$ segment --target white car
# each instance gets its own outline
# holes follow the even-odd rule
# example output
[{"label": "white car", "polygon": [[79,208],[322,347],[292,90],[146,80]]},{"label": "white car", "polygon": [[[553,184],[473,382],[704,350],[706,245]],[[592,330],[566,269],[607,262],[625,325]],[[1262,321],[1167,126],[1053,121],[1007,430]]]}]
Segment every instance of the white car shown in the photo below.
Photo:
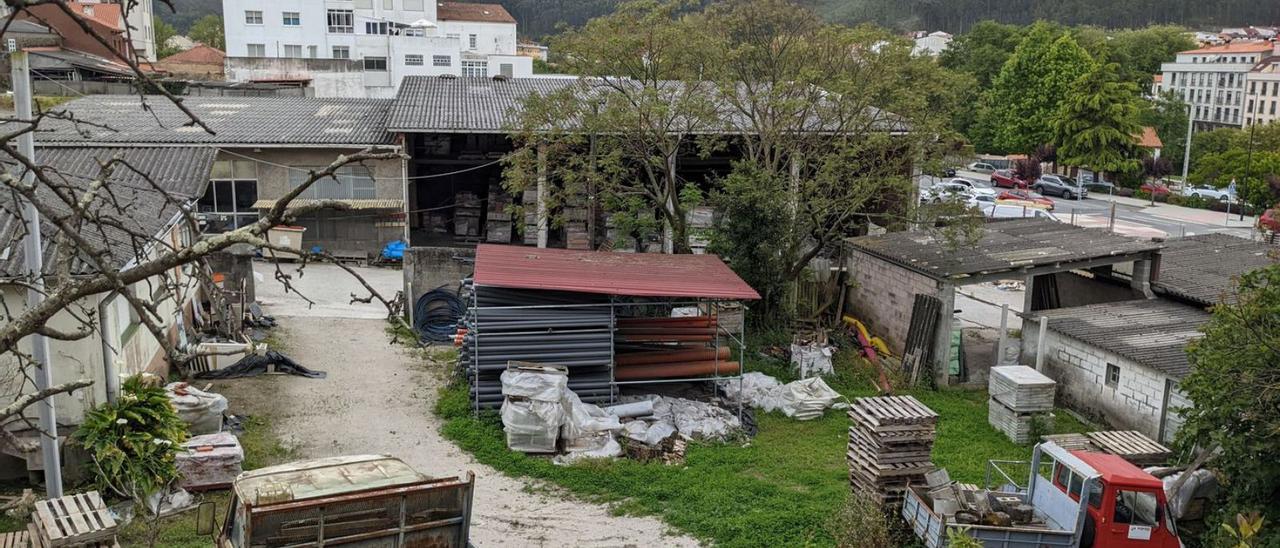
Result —
[{"label": "white car", "polygon": [[967,188],[970,194],[977,196],[990,196],[994,199],[997,193],[989,185],[969,178],[961,177],[955,177],[943,182],[963,186]]},{"label": "white car", "polygon": [[968,171],[979,173],[989,174],[995,171],[997,169],[993,164],[982,162],[974,162],[966,165]]},{"label": "white car", "polygon": [[1190,197],[1224,201],[1228,200],[1234,202],[1238,200],[1234,190],[1228,187],[1221,189],[1204,184],[1185,187],[1182,191],[1183,195]]},{"label": "white car", "polygon": [[938,183],[927,189],[921,191],[921,203],[928,202],[939,203],[948,200],[966,200],[973,195],[972,189],[967,185],[960,183],[949,181]]},{"label": "white car", "polygon": [[1032,218],[1046,218],[1055,221],[1060,221],[1053,213],[1041,208],[1024,205],[1002,204],[992,204],[982,206],[982,210],[985,217],[993,219]]}]

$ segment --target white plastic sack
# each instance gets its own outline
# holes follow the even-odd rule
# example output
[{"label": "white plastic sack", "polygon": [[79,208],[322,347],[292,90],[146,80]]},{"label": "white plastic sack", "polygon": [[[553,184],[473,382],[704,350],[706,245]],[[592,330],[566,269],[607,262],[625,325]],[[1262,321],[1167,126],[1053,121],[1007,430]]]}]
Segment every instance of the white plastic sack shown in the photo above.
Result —
[{"label": "white plastic sack", "polygon": [[552,459],[553,464],[562,465],[569,465],[584,459],[608,459],[615,458],[622,455],[622,449],[620,445],[610,433],[609,435],[599,438],[603,441],[599,446],[591,449],[570,451],[562,455],[558,455]]},{"label": "white plastic sack", "polygon": [[563,393],[567,391],[567,375],[562,373],[550,371],[506,370],[501,373],[502,392],[503,396],[517,396],[545,402],[558,402],[562,400]]},{"label": "white plastic sack", "polygon": [[815,344],[805,345],[792,344],[790,348],[792,366],[799,377],[804,378],[834,373],[832,360],[833,348],[828,345],[819,345]]},{"label": "white plastic sack", "polygon": [[777,393],[779,408],[786,416],[800,420],[809,420],[821,417],[826,408],[833,407],[842,396],[831,388],[819,377],[814,377],[793,382],[783,386]]},{"label": "white plastic sack", "polygon": [[596,435],[602,433],[612,433],[621,430],[622,426],[618,417],[607,413],[598,406],[582,402],[575,392],[565,389],[563,399],[567,414],[563,427],[563,434],[568,443],[573,444],[580,438]]},{"label": "white plastic sack", "polygon": [[[1184,472],[1179,472],[1162,478],[1170,513],[1176,519],[1180,519],[1195,499],[1208,499],[1216,496],[1219,485],[1216,477],[1209,470],[1199,469],[1194,472],[1181,487],[1180,491],[1175,493],[1170,490]],[[1152,468],[1145,469],[1150,472]]]},{"label": "white plastic sack", "polygon": [[748,372],[743,375],[740,381],[736,379],[720,381],[720,386],[728,398],[734,401],[740,401],[754,408],[758,408],[768,412],[777,410],[780,404],[778,400],[778,393],[783,385],[775,378],[760,372]]},{"label": "white plastic sack", "polygon": [[654,401],[654,419],[674,426],[680,435],[690,439],[723,440],[741,431],[741,424],[735,414],[716,405],[680,398],[649,395],[630,401],[637,401],[641,399],[649,399]]},{"label": "white plastic sack", "polygon": [[650,423],[640,420],[634,420],[623,425],[622,434],[631,440],[649,445],[655,445],[672,435],[677,433],[676,428],[668,422],[660,421]]},{"label": "white plastic sack", "polygon": [[184,382],[175,382],[165,386],[167,395],[178,414],[188,425],[190,435],[200,435],[216,433],[221,431],[223,422],[223,414],[228,406],[227,398],[219,394],[200,390]]},{"label": "white plastic sack", "polygon": [[564,405],[559,401],[551,402],[528,400],[516,400],[506,399],[503,404],[500,411],[508,447],[512,450],[529,453],[546,453],[555,452],[559,433],[565,419]]}]

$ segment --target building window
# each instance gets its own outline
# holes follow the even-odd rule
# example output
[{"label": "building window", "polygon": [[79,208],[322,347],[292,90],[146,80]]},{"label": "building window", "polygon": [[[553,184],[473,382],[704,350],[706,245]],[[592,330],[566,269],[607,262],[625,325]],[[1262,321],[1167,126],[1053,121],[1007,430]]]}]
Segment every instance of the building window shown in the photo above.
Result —
[{"label": "building window", "polygon": [[318,46],[314,45],[309,45],[308,48],[309,57],[313,59],[318,57]]},{"label": "building window", "polygon": [[456,33],[447,33],[446,36],[447,39],[460,39],[460,34]]},{"label": "building window", "polygon": [[367,21],[365,24],[365,33],[372,35],[384,35],[388,34],[388,22]]},{"label": "building window", "polygon": [[424,56],[420,54],[407,54],[405,57],[405,66],[424,66]]},{"label": "building window", "polygon": [[1277,112],[1277,103],[1278,102],[1275,101],[1271,102],[1270,107],[1269,114],[1274,116]]},{"label": "building window", "polygon": [[332,59],[351,59],[349,46],[332,46]]},{"label": "building window", "polygon": [[249,25],[263,25],[263,12],[258,10],[245,10],[245,23]]},{"label": "building window", "polygon": [[327,11],[328,29],[328,33],[349,34],[354,33],[354,17],[353,10],[331,9]]},{"label": "building window", "polygon": [[204,215],[210,232],[222,232],[242,227],[257,221],[258,213],[253,207],[257,200],[257,179],[256,162],[249,160],[223,160],[215,162],[211,174],[210,184],[206,193],[198,202],[198,211]]},{"label": "building window", "polygon": [[425,29],[420,27],[409,27],[405,28],[402,28],[400,32],[403,36],[410,37],[426,37]]},{"label": "building window", "polygon": [[300,26],[300,12],[283,12],[282,17],[284,26]]},{"label": "building window", "polygon": [[462,61],[461,68],[462,76],[467,77],[487,77],[487,61]]},{"label": "building window", "polygon": [[469,44],[469,50],[473,50],[477,49],[478,38],[477,34],[469,34],[468,42]]},{"label": "building window", "polygon": [[246,44],[246,55],[249,57],[265,57],[266,50],[265,49],[265,44]]},{"label": "building window", "polygon": [[451,57],[446,55],[433,55],[433,67],[451,67]]},{"label": "building window", "polygon": [[289,58],[299,58],[303,57],[303,51],[301,45],[293,45],[287,44],[283,46],[283,56]]},{"label": "building window", "polygon": [[363,60],[364,69],[367,71],[387,71],[387,57],[364,57]]},{"label": "building window", "polygon": [[1114,388],[1118,387],[1120,376],[1120,370],[1118,366],[1110,363],[1106,364],[1106,377],[1105,382],[1106,386]]},{"label": "building window", "polygon": [[[370,170],[366,167],[349,165],[339,168],[334,176],[315,181],[307,190],[300,194],[299,198],[308,199],[372,199],[376,198],[375,181]],[[303,167],[289,170],[289,176],[290,188],[296,188],[307,180],[310,172],[325,169],[322,167]]]}]

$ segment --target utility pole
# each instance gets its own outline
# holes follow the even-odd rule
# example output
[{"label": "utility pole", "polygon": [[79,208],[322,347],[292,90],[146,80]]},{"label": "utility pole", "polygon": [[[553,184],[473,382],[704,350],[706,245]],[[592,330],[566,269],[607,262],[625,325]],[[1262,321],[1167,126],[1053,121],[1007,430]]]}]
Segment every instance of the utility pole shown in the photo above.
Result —
[{"label": "utility pole", "polygon": [[[27,308],[37,308],[44,300],[43,260],[39,214],[33,202],[20,197],[22,215],[26,228],[23,250],[26,269],[30,279],[27,296]],[[36,403],[47,495],[50,499],[63,496],[61,468],[56,419],[53,397],[48,397]],[[33,117],[29,58],[26,52],[18,50],[14,40],[10,39],[7,44],[10,52],[12,84],[16,117],[20,122],[31,121]],[[42,391],[53,385],[48,343],[46,336],[36,333],[31,336],[32,346],[32,356],[36,365],[34,380],[36,391]],[[28,131],[18,137],[18,151],[34,162],[35,156],[34,132]],[[33,186],[35,182],[35,173],[29,170],[23,174],[22,181],[23,186]]]},{"label": "utility pole", "polygon": [[1191,103],[1187,103],[1188,113],[1188,127],[1185,141],[1183,162],[1182,169],[1182,179],[1181,183],[1183,188],[1186,189],[1188,174],[1190,153],[1192,142],[1194,122],[1194,107]]}]

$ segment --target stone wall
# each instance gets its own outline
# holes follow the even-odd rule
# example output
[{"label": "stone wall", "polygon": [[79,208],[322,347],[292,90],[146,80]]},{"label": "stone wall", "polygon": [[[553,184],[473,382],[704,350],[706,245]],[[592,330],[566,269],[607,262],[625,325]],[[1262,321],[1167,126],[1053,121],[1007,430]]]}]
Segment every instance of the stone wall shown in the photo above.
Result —
[{"label": "stone wall", "polygon": [[404,293],[408,297],[407,308],[412,318],[413,305],[421,295],[441,286],[456,291],[461,279],[472,274],[474,270],[475,249],[464,247],[412,247],[406,250],[403,263]]},{"label": "stone wall", "polygon": [[931,278],[857,250],[850,248],[846,265],[853,285],[849,289],[845,308],[852,315],[867,324],[872,333],[884,339],[894,353],[902,355],[910,326],[911,316],[916,294],[926,294],[941,298],[938,282]]}]

